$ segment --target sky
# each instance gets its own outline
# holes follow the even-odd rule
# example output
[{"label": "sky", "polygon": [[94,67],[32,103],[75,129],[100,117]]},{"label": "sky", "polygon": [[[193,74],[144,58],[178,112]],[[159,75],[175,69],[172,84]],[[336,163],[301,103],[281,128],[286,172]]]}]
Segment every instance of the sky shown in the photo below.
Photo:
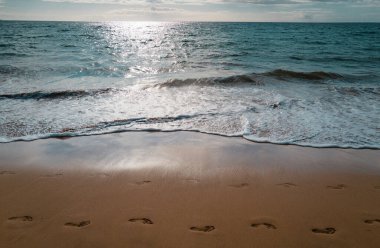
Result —
[{"label": "sky", "polygon": [[261,22],[380,22],[380,0],[234,0],[149,0],[0,0],[0,19],[7,20],[30,20],[95,21],[238,21]]}]

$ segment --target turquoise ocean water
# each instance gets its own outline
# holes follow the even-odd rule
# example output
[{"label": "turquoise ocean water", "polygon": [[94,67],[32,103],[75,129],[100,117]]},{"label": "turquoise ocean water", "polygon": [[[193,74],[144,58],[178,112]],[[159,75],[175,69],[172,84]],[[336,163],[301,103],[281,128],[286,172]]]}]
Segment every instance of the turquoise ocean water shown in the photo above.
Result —
[{"label": "turquoise ocean water", "polygon": [[34,22],[0,21],[0,142],[8,142],[62,136],[87,135],[136,130],[148,130],[165,131],[188,130],[231,136],[239,136],[254,141],[322,147],[380,148],[380,24],[372,23],[348,24],[258,23],[180,23],[119,22],[99,23],[69,22]]}]

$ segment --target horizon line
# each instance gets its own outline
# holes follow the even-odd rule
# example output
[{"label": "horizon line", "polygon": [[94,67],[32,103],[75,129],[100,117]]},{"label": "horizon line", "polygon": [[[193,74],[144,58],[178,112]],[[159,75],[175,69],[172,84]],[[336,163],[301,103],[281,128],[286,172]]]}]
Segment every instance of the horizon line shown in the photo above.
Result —
[{"label": "horizon line", "polygon": [[144,22],[167,23],[292,23],[315,24],[353,24],[357,23],[358,24],[362,23],[363,24],[367,23],[376,24],[380,24],[380,21],[227,21],[229,20],[223,21],[201,21],[203,20],[195,21],[196,20],[191,21],[187,20],[179,21],[165,21],[143,20],[138,21],[136,20],[111,20],[107,21],[105,20],[101,21],[91,20],[42,20],[24,19],[26,20],[20,19],[1,19],[0,17],[0,21],[8,21],[31,22],[73,22],[94,23],[99,22],[103,23],[110,22],[129,22],[133,23],[140,22]]}]

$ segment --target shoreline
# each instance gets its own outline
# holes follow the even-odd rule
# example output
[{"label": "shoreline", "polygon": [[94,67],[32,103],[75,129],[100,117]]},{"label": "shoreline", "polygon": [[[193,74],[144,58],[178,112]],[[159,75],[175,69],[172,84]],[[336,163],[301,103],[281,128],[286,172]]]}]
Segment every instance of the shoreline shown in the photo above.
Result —
[{"label": "shoreline", "polygon": [[251,142],[239,137],[228,137],[192,132],[177,131],[173,132],[128,132],[77,137],[66,139],[42,139],[31,142],[0,143],[0,221],[0,246],[5,247],[238,247],[376,247],[380,244],[380,154],[377,150],[365,149],[325,149]]},{"label": "shoreline", "polygon": [[242,135],[226,135],[218,133],[210,133],[204,132],[197,130],[171,130],[149,129],[144,130],[123,130],[111,131],[102,133],[80,134],[70,135],[63,133],[55,133],[40,137],[28,139],[24,138],[20,138],[8,141],[2,142],[0,144],[6,144],[18,142],[31,142],[40,140],[51,139],[67,139],[85,137],[107,135],[129,133],[181,133],[185,132],[192,133],[198,133],[200,134],[216,136],[228,138],[240,138],[247,141],[259,144],[268,144],[284,146],[293,146],[310,148],[325,149],[336,149],[359,150],[380,150],[380,147],[374,146],[362,146],[356,147],[345,145],[346,146],[341,146],[334,144],[322,144],[318,145],[308,144],[300,144],[288,142],[276,142],[265,140],[253,140],[246,138],[244,134]]}]

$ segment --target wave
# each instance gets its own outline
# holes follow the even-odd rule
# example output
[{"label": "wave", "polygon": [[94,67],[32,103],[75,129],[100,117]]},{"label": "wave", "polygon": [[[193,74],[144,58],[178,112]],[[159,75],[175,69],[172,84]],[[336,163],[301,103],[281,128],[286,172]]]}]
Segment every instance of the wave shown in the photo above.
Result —
[{"label": "wave", "polygon": [[13,47],[16,45],[7,43],[5,45],[5,43],[1,43],[0,46],[2,48]]},{"label": "wave", "polygon": [[[107,128],[112,127],[125,126],[133,124],[156,124],[173,122],[182,120],[187,119],[196,118],[194,117],[202,116],[202,114],[197,114],[199,115],[180,115],[172,117],[154,117],[150,118],[146,117],[134,118],[124,119],[120,119],[109,121],[101,122],[93,125],[82,127],[78,130],[86,129],[84,130],[103,130]],[[68,128],[67,128],[63,129],[58,133],[72,132],[77,130],[74,129]]]},{"label": "wave", "polygon": [[287,80],[292,79],[296,80],[317,81],[321,81],[333,79],[342,79],[345,77],[336,73],[319,71],[311,72],[299,72],[280,69],[262,73],[255,73],[223,77],[198,78],[188,79],[171,79],[162,83],[154,85],[160,87],[182,87],[192,85],[202,85],[206,86],[219,85],[230,85],[232,86],[248,84],[253,85],[264,85],[265,79],[269,78],[273,78],[283,80]]},{"label": "wave", "polygon": [[64,44],[60,46],[63,46],[61,47],[70,48],[74,48],[78,46],[71,44]]},{"label": "wave", "polygon": [[9,94],[2,94],[0,95],[0,99],[5,99],[26,100],[41,100],[45,99],[49,100],[54,99],[61,99],[73,97],[79,97],[92,96],[109,93],[109,92],[114,91],[116,90],[112,88],[104,88],[106,89],[86,90],[75,90],[63,91],[47,92],[39,91],[23,93]]},{"label": "wave", "polygon": [[[320,62],[324,63],[335,62],[346,62],[359,63],[372,62],[376,62],[380,61],[380,57],[373,56],[359,57],[346,57],[340,56],[310,57],[290,56],[289,57],[290,59],[295,60],[301,61]],[[363,48],[363,50],[370,51],[377,51],[377,48],[374,48],[370,47],[368,48]]]},{"label": "wave", "polygon": [[18,67],[10,65],[0,65],[0,76],[10,76],[7,78],[16,77],[24,77],[28,78],[32,76],[42,75],[45,73],[51,74],[52,72],[68,78],[74,78],[87,76],[108,77],[122,77],[125,75],[125,71],[118,67],[82,67],[79,65],[73,65],[57,67],[36,67],[38,68],[22,67],[23,66]]},{"label": "wave", "polygon": [[245,75],[241,75],[225,77],[216,78],[210,77],[211,78],[185,79],[171,79],[162,83],[156,85],[154,86],[163,87],[182,87],[192,85],[210,85],[208,86],[217,85],[235,85],[248,84],[261,85],[263,84],[259,78],[258,78],[253,74],[249,74]]},{"label": "wave", "polygon": [[26,57],[30,56],[30,55],[23,53],[6,52],[5,52],[4,53],[0,53],[0,58],[1,56],[8,57]]},{"label": "wave", "polygon": [[343,78],[343,76],[339,74],[330,72],[319,71],[311,72],[299,72],[280,69],[264,73],[262,75],[274,77],[282,79],[293,79],[314,80],[319,80],[334,79],[338,79]]}]

